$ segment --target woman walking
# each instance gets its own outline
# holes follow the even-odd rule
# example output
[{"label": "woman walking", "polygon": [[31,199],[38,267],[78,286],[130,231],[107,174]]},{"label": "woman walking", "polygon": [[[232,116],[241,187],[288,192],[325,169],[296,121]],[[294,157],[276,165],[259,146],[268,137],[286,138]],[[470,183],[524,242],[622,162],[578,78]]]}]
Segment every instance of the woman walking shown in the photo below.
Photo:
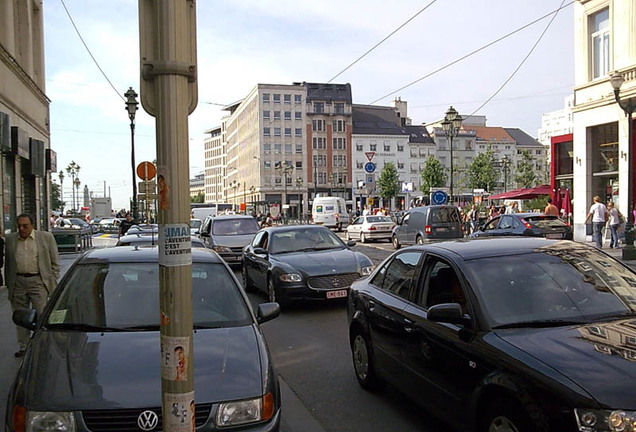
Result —
[{"label": "woman walking", "polygon": [[610,248],[619,248],[618,229],[620,225],[620,220],[622,215],[618,209],[614,205],[613,201],[609,201],[607,206],[608,216],[608,224],[610,228],[611,233]]}]

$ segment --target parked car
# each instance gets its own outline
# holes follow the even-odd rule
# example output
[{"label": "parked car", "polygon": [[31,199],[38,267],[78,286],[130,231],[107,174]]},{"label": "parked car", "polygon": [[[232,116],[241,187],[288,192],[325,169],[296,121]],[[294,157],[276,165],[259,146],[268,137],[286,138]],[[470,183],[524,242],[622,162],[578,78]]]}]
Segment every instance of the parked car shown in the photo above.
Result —
[{"label": "parked car", "polygon": [[[48,303],[42,317],[37,317],[35,310],[17,310],[12,318],[16,324],[35,331],[10,391],[7,406],[6,427],[7,432],[50,430],[62,431],[139,430],[144,421],[161,429],[162,405],[162,373],[175,374],[179,372],[178,362],[164,370],[162,366],[159,327],[159,272],[157,248],[116,247],[91,250],[79,258],[64,276]],[[276,303],[260,304],[256,317],[240,284],[226,264],[215,254],[194,249],[192,253],[193,350],[194,359],[185,358],[184,362],[192,361],[196,386],[195,418],[197,431],[239,430],[244,431],[278,431],[280,419],[280,397],[278,381],[267,346],[258,325],[276,317],[281,310]],[[185,402],[186,424],[192,421]]]},{"label": "parked car", "polygon": [[515,214],[506,214],[495,217],[487,222],[468,237],[512,236],[520,236],[543,237],[553,239],[562,239],[573,240],[573,232],[571,227],[556,216],[552,216],[541,213],[517,213]]},{"label": "parked car", "polygon": [[556,431],[560,432],[629,430],[636,420],[636,397],[632,387],[636,374],[636,350],[627,342],[633,339],[636,313],[636,272],[603,252],[582,243],[531,238],[498,238],[475,241],[462,240],[415,246],[394,253],[368,277],[353,284],[348,302],[348,318],[351,350],[356,377],[363,388],[373,389],[389,382],[459,430],[491,431]]},{"label": "parked car", "polygon": [[200,227],[202,224],[202,220],[200,219],[195,218],[191,218],[189,222],[190,223],[191,233],[193,235],[197,235],[199,232]]},{"label": "parked car", "polygon": [[137,233],[142,234],[140,233],[153,234],[151,233],[157,234],[159,229],[158,224],[134,224],[136,225],[132,225],[127,231],[126,234],[133,234]]},{"label": "parked car", "polygon": [[[158,234],[138,233],[136,234],[127,234],[119,238],[115,246],[153,246],[158,245],[159,241]],[[206,248],[205,244],[199,237],[195,236],[191,236],[191,248]]]},{"label": "parked car", "polygon": [[254,217],[247,215],[219,215],[206,217],[199,231],[199,235],[206,245],[217,253],[229,264],[241,264],[243,257],[243,249],[252,239],[255,233],[259,231],[259,225]]},{"label": "parked car", "polygon": [[119,218],[106,218],[99,221],[99,232],[104,233],[118,233],[119,225],[123,219]]},{"label": "parked car", "polygon": [[373,215],[368,215],[366,216],[359,216],[347,227],[345,236],[347,240],[354,239],[359,239],[361,243],[365,243],[368,240],[379,240],[383,239],[391,241],[392,232],[395,224],[389,216]]},{"label": "parked car", "polygon": [[255,235],[252,241],[243,251],[243,283],[246,290],[261,290],[268,294],[269,300],[285,305],[297,300],[327,300],[346,297],[352,282],[370,273],[374,267],[370,259],[362,253],[351,250],[350,246],[356,245],[352,239],[346,244],[327,227],[312,225],[266,227]]},{"label": "parked car", "polygon": [[89,223],[84,220],[79,218],[75,218],[71,217],[72,218],[59,218],[56,220],[55,227],[58,228],[66,228],[79,229],[92,232],[92,229]]},{"label": "parked car", "polygon": [[422,207],[414,207],[407,211],[402,218],[398,220],[398,224],[394,229],[391,237],[394,248],[398,249],[403,245],[423,244],[426,240],[452,239],[463,238],[463,233],[462,218],[458,208],[450,205],[429,205]]}]

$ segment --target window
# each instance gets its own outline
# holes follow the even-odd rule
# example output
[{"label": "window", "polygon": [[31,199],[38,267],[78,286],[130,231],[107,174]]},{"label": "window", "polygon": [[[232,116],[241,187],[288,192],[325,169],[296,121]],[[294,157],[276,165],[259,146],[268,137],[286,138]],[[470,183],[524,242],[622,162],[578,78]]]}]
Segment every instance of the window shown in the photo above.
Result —
[{"label": "window", "polygon": [[346,167],[346,155],[333,155],[332,162],[334,167]]},{"label": "window", "polygon": [[270,101],[270,94],[268,93],[263,93],[262,98],[263,103],[269,103]]},{"label": "window", "polygon": [[302,144],[295,144],[295,152],[298,153],[303,153]]},{"label": "window", "polygon": [[281,135],[281,128],[279,127],[275,127],[274,130],[274,136],[276,136],[280,137]]},{"label": "window", "polygon": [[326,138],[322,137],[313,137],[313,149],[326,149]]},{"label": "window", "polygon": [[592,79],[594,79],[607,76],[610,66],[610,50],[609,17],[609,9],[605,9],[594,14],[589,17],[588,25],[590,30],[591,45],[591,53]]},{"label": "window", "polygon": [[372,281],[373,284],[384,290],[392,293],[404,299],[409,299],[410,291],[417,273],[418,265],[421,258],[421,252],[407,252],[396,255],[391,262],[378,272]]},{"label": "window", "polygon": [[297,161],[296,160],[295,165],[296,170],[302,170],[303,168],[303,166],[302,161]]},{"label": "window", "polygon": [[284,103],[291,103],[291,94],[284,94]]},{"label": "window", "polygon": [[298,95],[294,95],[294,99],[295,103],[300,104],[302,100],[300,95],[296,94]]},{"label": "window", "polygon": [[279,142],[278,144],[274,144],[274,153],[276,154],[280,154],[281,152],[282,145]]},{"label": "window", "polygon": [[313,103],[314,109],[314,113],[324,113],[324,103],[322,102],[315,102]]},{"label": "window", "polygon": [[264,161],[263,164],[265,170],[271,170],[271,161]]},{"label": "window", "polygon": [[398,144],[397,147],[397,151],[399,152],[403,152],[404,150],[404,145],[402,145]]},{"label": "window", "polygon": [[286,138],[287,137],[291,137],[292,133],[291,135],[291,131],[292,129],[290,128],[286,128],[284,129],[285,133]]},{"label": "window", "polygon": [[269,120],[270,118],[270,111],[268,110],[264,110],[263,113],[263,119]]},{"label": "window", "polygon": [[397,168],[400,169],[404,169],[404,167],[405,165],[403,161],[398,161],[397,164]]},{"label": "window", "polygon": [[345,104],[343,103],[334,103],[334,113],[337,114],[344,114],[345,112]]},{"label": "window", "polygon": [[365,162],[360,161],[356,161],[356,169],[363,169],[364,163]]},{"label": "window", "polygon": [[472,143],[470,140],[465,140],[465,150],[473,150]]},{"label": "window", "polygon": [[346,150],[346,138],[333,138],[333,149],[336,150]]},{"label": "window", "polygon": [[280,94],[274,94],[273,97],[273,102],[276,103],[280,103]]},{"label": "window", "polygon": [[302,128],[295,128],[295,136],[298,137],[302,137]]},{"label": "window", "polygon": [[264,136],[270,136],[270,128],[268,127],[264,127],[263,132]]},{"label": "window", "polygon": [[375,143],[371,143],[370,146],[370,151],[376,151],[377,149],[377,144]]},{"label": "window", "polygon": [[302,120],[302,112],[299,111],[294,113],[294,116],[296,120]]},{"label": "window", "polygon": [[317,119],[319,120],[313,120],[312,123],[312,130],[320,132],[325,130],[325,124],[324,120]]},{"label": "window", "polygon": [[535,154],[540,156],[542,154],[542,150],[536,150]]},{"label": "window", "polygon": [[284,115],[285,120],[291,120],[291,111],[286,111],[285,110]]},{"label": "window", "polygon": [[361,152],[363,151],[363,143],[361,142],[356,142],[356,151]]},{"label": "window", "polygon": [[270,154],[271,152],[271,144],[267,143],[266,142],[263,146],[264,152],[266,154]]},{"label": "window", "polygon": [[287,144],[286,142],[285,147],[285,153],[287,154],[291,154],[292,152],[292,145],[291,143]]},{"label": "window", "polygon": [[279,111],[274,111],[274,120],[280,120],[281,118],[281,112]]},{"label": "window", "polygon": [[336,132],[345,132],[346,130],[346,122],[343,120],[334,120],[333,123],[333,131]]},{"label": "window", "polygon": [[384,152],[390,152],[391,150],[391,148],[390,143],[386,142],[384,142],[383,145]]}]

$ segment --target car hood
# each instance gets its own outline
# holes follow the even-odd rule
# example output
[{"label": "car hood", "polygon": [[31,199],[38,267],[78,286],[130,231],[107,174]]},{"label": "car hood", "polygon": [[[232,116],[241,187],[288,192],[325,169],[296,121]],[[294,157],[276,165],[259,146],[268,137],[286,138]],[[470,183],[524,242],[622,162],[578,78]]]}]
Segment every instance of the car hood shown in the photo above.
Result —
[{"label": "car hood", "polygon": [[292,253],[277,254],[272,257],[278,261],[291,267],[301,272],[310,277],[318,275],[348,273],[359,272],[360,264],[356,252],[346,249],[336,249],[317,251],[307,251]]},{"label": "car hood", "polygon": [[[34,410],[68,410],[161,407],[160,332],[118,332],[96,333],[39,331],[29,350],[21,372],[26,383],[27,406]],[[201,403],[254,397],[262,394],[266,371],[261,370],[262,345],[258,342],[256,330],[252,325],[241,327],[197,330],[194,335],[194,361],[196,400]]]},{"label": "car hood", "polygon": [[540,360],[583,388],[598,402],[603,406],[615,409],[636,409],[636,394],[633,383],[636,378],[636,350],[628,349],[625,343],[626,336],[635,335],[636,320],[618,320],[581,326],[575,326],[541,329],[512,329],[495,331],[498,336],[509,343]]},{"label": "car hood", "polygon": [[216,245],[228,247],[243,247],[250,243],[255,234],[248,234],[246,235],[237,235],[223,236],[215,235],[211,237],[212,241]]}]

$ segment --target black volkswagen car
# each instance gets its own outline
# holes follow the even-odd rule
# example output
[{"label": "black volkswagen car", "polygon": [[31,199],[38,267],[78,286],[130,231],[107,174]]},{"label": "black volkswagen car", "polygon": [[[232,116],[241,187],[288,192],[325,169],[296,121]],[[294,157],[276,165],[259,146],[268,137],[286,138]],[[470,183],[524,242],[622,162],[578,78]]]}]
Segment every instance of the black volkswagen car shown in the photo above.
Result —
[{"label": "black volkswagen car", "polygon": [[373,389],[390,382],[434,413],[460,430],[522,432],[556,431],[569,432],[634,431],[636,422],[636,272],[597,249],[580,243],[532,238],[498,238],[477,241],[463,240],[411,247],[393,254],[367,278],[353,284],[348,302],[348,317],[352,358],[357,379],[364,388]]},{"label": "black volkswagen car", "polygon": [[468,237],[518,236],[543,237],[553,239],[560,239],[573,240],[573,232],[570,226],[556,216],[548,215],[541,213],[518,213],[514,214],[506,214],[495,217],[488,221]]},{"label": "black volkswagen car", "polygon": [[[160,431],[162,427],[162,375],[166,361],[170,374],[174,369],[176,381],[189,359],[162,359],[160,346],[158,254],[156,247],[122,247],[91,250],[78,259],[67,272],[50,299],[42,317],[35,317],[35,310],[19,310],[14,313],[15,324],[32,329],[34,333],[9,394],[6,419],[6,432],[51,431]],[[237,430],[246,431],[278,431],[280,419],[280,398],[278,380],[259,324],[278,316],[280,309],[276,303],[261,304],[255,317],[239,283],[228,267],[215,253],[202,249],[192,249],[192,293],[195,400],[194,419],[197,431]],[[189,406],[177,411],[191,417]],[[188,417],[185,424],[191,424],[192,418]]]},{"label": "black volkswagen car", "polygon": [[270,301],[286,304],[296,300],[327,300],[347,297],[349,288],[352,282],[371,273],[374,267],[370,259],[362,253],[351,250],[350,246],[356,245],[352,239],[346,244],[327,227],[315,225],[267,227],[257,233],[250,244],[243,249],[243,281],[246,291],[258,289],[267,292]]}]

